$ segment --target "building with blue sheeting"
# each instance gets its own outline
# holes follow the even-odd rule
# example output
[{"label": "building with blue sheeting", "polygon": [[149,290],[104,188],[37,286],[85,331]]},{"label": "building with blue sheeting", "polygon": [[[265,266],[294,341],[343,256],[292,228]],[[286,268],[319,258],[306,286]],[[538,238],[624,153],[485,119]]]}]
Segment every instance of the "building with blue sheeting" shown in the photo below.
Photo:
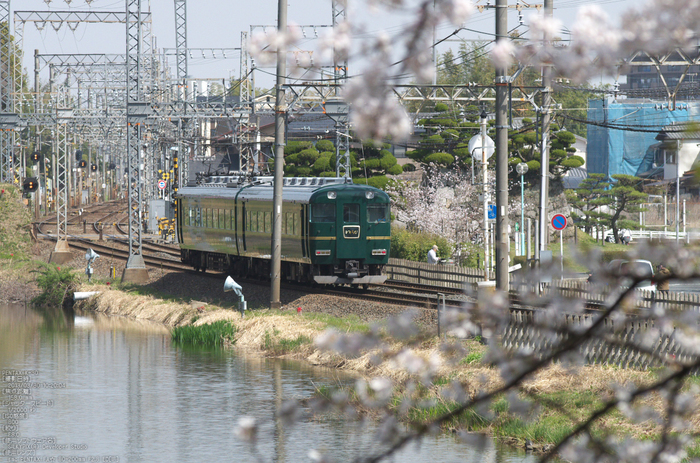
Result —
[{"label": "building with blue sheeting", "polygon": [[588,146],[587,167],[589,173],[600,173],[610,177],[616,174],[625,174],[639,176],[645,176],[664,165],[659,165],[659,150],[664,149],[657,138],[665,127],[690,121],[700,121],[700,102],[689,102],[677,103],[674,111],[669,110],[666,102],[626,99],[618,100],[611,99],[589,100],[588,119],[593,122],[588,126],[587,137]]}]

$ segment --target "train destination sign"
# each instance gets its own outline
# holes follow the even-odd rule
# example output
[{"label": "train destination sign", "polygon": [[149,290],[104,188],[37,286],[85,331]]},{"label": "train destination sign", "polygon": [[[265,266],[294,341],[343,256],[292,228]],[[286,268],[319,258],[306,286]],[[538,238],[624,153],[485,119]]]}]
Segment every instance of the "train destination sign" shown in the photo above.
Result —
[{"label": "train destination sign", "polygon": [[356,239],[360,237],[360,227],[358,226],[344,226],[343,230],[343,234],[344,238],[352,239]]}]

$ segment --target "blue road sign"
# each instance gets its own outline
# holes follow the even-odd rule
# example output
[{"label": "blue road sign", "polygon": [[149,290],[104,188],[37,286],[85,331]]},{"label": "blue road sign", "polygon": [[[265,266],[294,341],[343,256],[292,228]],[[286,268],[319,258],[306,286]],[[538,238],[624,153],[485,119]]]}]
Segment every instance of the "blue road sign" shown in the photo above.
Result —
[{"label": "blue road sign", "polygon": [[554,229],[558,230],[562,230],[566,227],[567,223],[567,220],[565,216],[561,214],[557,214],[555,215],[554,215],[551,222]]},{"label": "blue road sign", "polygon": [[492,219],[490,220],[496,219],[496,205],[488,205],[488,219]]}]

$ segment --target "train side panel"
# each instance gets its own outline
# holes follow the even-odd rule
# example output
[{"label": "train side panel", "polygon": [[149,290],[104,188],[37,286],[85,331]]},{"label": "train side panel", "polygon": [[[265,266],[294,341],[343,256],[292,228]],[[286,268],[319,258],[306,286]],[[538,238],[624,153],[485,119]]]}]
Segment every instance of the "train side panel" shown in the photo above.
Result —
[{"label": "train side panel", "polygon": [[[308,280],[323,284],[379,284],[387,278],[381,272],[388,261],[390,240],[389,199],[385,192],[371,187],[338,182],[318,185],[325,179],[308,179],[307,184],[284,189],[284,200],[280,218],[282,266],[283,278],[301,281]],[[183,261],[200,270],[210,269],[229,270],[238,274],[269,278],[273,224],[272,188],[269,183],[258,182],[235,187],[186,188],[180,189],[178,215],[181,232],[179,236]],[[304,180],[295,180],[303,184]]]}]

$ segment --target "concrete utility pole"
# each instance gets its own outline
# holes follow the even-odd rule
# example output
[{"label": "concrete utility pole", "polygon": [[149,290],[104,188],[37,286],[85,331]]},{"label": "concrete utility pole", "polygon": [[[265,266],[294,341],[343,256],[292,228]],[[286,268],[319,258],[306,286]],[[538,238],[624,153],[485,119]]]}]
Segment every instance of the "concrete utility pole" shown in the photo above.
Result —
[{"label": "concrete utility pole", "polygon": [[[285,116],[286,110],[284,84],[285,86],[286,62],[286,48],[284,40],[280,40],[277,51],[276,99],[275,104],[275,147],[274,170],[273,201],[273,224],[271,274],[271,292],[270,309],[277,309],[281,306],[280,299],[281,251],[281,216],[283,189],[283,177],[285,134]],[[278,33],[283,35],[287,33],[287,0],[278,0]]]},{"label": "concrete utility pole", "polygon": [[488,180],[487,165],[486,142],[487,113],[483,109],[480,118],[481,149],[482,161],[482,189],[483,211],[484,215],[483,222],[484,250],[485,248],[484,259],[484,280],[489,282],[490,263],[489,254],[489,242],[488,238],[489,234],[488,209],[489,202],[488,197]]},{"label": "concrete utility pole", "polygon": [[[551,66],[544,64],[542,70],[542,126],[541,151],[541,184],[539,214],[540,251],[546,250],[547,244],[547,240],[548,220],[547,211],[549,180],[549,149],[550,113],[551,97],[550,93],[551,89],[552,71]],[[553,17],[553,0],[544,0],[544,15],[548,17]],[[545,34],[542,41],[546,42],[552,39]]]},{"label": "concrete utility pole", "polygon": [[[495,80],[496,88],[496,132],[495,149],[496,159],[495,163],[496,169],[496,238],[494,244],[496,248],[496,287],[506,292],[509,288],[509,254],[508,217],[507,213],[508,203],[508,147],[507,90],[508,80],[505,69],[497,67]],[[508,6],[506,0],[496,0],[496,42],[508,40],[507,19]]]}]

